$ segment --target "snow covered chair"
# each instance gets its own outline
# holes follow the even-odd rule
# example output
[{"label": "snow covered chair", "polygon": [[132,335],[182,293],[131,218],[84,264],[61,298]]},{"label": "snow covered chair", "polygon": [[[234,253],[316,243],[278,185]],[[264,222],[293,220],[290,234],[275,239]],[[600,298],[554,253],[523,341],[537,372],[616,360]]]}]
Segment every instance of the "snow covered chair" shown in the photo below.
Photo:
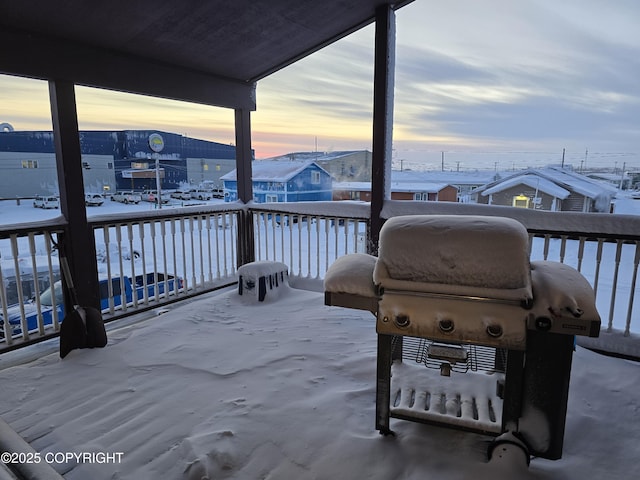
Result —
[{"label": "snow covered chair", "polygon": [[[521,439],[530,454],[552,459],[561,458],[574,335],[599,336],[600,321],[591,287],[578,271],[559,262],[529,262],[529,236],[523,225],[509,218],[476,216],[412,215],[390,218],[380,231],[379,257],[362,254],[347,255],[336,260],[324,277],[325,304],[372,311],[376,318],[376,330],[378,334],[376,428],[383,434],[391,433],[389,417],[446,425],[497,436],[504,443],[506,433]],[[435,374],[424,366],[439,370],[440,375]]]}]

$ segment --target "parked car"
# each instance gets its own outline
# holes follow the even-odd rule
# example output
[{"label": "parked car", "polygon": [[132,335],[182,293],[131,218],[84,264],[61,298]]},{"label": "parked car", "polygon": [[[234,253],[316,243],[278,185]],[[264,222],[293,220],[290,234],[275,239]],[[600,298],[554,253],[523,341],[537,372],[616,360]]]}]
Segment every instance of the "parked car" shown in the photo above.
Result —
[{"label": "parked car", "polygon": [[87,193],[89,194],[85,194],[85,202],[86,206],[101,206],[104,202],[104,197],[102,194],[96,193]]},{"label": "parked car", "polygon": [[190,195],[192,199],[204,200],[210,200],[214,197],[212,191],[203,189],[195,189],[190,192]]},{"label": "parked car", "polygon": [[[142,201],[145,201],[153,203],[157,203],[158,194],[157,190],[144,190],[141,194]],[[169,202],[169,197],[168,193],[161,194],[161,203],[165,204]]]},{"label": "parked car", "polygon": [[114,201],[117,201],[123,203],[128,204],[132,203],[137,204],[142,200],[141,195],[133,191],[120,191],[122,192],[117,192],[110,198]]},{"label": "parked car", "polygon": [[33,206],[37,208],[50,209],[55,209],[59,208],[59,200],[57,196],[36,196],[34,199]]},{"label": "parked car", "polygon": [[[128,304],[133,302],[134,295],[139,300],[144,300],[146,283],[147,298],[157,298],[165,294],[170,295],[174,294],[183,287],[182,279],[169,274],[157,273],[147,273],[149,274],[136,276],[134,282],[129,276],[116,277],[110,279],[102,279],[99,283],[101,307],[103,311],[110,309],[110,302],[115,309],[122,309],[123,299]],[[53,290],[50,286],[39,296],[44,327],[53,325],[54,304],[57,312],[59,322],[64,320],[65,312],[63,302],[63,295],[61,281],[56,281]],[[23,305],[28,331],[38,330],[38,319],[37,304],[32,300]],[[20,306],[15,305],[7,308],[11,334],[18,335],[22,333]],[[4,318],[0,311],[0,337],[4,337]],[[109,292],[109,283],[111,283],[111,292]]]},{"label": "parked car", "polygon": [[191,190],[187,189],[178,189],[173,192],[169,195],[173,198],[184,200],[188,200],[191,199]]}]

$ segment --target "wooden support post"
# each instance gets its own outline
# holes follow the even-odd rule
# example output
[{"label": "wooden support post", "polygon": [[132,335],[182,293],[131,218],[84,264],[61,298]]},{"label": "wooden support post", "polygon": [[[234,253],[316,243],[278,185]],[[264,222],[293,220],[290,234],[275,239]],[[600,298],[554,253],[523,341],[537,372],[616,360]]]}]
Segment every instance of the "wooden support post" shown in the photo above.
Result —
[{"label": "wooden support post", "polygon": [[100,300],[94,236],[87,220],[85,204],[81,151],[74,86],[71,81],[49,81],[49,88],[52,118],[61,211],[67,222],[66,233],[63,239],[68,257],[71,273],[75,286],[79,303],[84,306],[100,308]]},{"label": "wooden support post", "polygon": [[378,249],[379,233],[383,223],[381,215],[385,200],[390,198],[391,167],[392,157],[393,104],[394,94],[395,44],[395,13],[391,5],[385,5],[378,8],[376,13],[375,52],[374,85],[373,125],[372,173],[371,206],[369,241],[367,248],[368,253],[376,255]]},{"label": "wooden support post", "polygon": [[[253,200],[252,177],[252,165],[253,155],[251,147],[251,138],[250,111],[243,109],[235,109],[235,116],[236,150],[236,177],[238,192],[238,198],[245,204]],[[238,246],[237,251],[238,259],[238,266],[255,261],[254,240],[254,232],[252,216],[249,212],[244,212],[239,219],[238,232]]]}]

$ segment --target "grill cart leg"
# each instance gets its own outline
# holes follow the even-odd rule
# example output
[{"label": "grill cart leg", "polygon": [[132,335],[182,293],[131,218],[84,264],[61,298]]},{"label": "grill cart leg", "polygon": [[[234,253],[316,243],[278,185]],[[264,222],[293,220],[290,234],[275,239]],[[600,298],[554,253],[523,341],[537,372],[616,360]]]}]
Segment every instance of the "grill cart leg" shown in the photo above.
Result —
[{"label": "grill cart leg", "polygon": [[376,394],[376,428],[382,435],[394,435],[390,428],[390,383],[392,356],[392,335],[378,334],[377,357],[377,371]]},{"label": "grill cart leg", "polygon": [[[527,352],[523,380],[523,416],[520,421],[519,433],[528,445],[533,455],[552,460],[560,459],[562,454],[571,367],[575,336],[529,330],[527,334]],[[540,420],[547,422],[545,435],[540,438]]]},{"label": "grill cart leg", "polygon": [[[519,420],[522,414],[522,405],[523,377],[525,358],[525,352],[512,350],[506,350],[506,373],[504,386],[503,399],[502,432],[513,431],[518,431],[519,427]],[[497,350],[496,355],[499,355]]]}]

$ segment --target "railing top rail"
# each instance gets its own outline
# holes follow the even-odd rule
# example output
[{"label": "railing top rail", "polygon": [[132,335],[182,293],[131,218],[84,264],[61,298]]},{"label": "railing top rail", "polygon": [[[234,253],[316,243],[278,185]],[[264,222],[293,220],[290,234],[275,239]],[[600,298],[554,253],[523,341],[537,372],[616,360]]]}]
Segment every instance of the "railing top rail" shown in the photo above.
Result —
[{"label": "railing top rail", "polygon": [[19,224],[12,224],[0,225],[0,238],[7,238],[12,234],[17,234],[21,236],[36,232],[43,232],[48,231],[50,232],[63,230],[68,223],[64,217],[61,215],[54,218],[45,220],[31,222],[27,222]]},{"label": "railing top rail", "polygon": [[245,206],[251,211],[263,211],[287,214],[298,214],[314,216],[361,219],[365,220],[370,217],[370,202],[350,201],[346,201],[323,201],[303,202],[281,203],[250,203]]},{"label": "railing top rail", "polygon": [[640,240],[640,216],[602,213],[554,212],[534,210],[513,207],[490,205],[464,204],[449,202],[415,202],[396,200],[387,200],[384,205],[382,217],[386,219],[399,215],[424,214],[471,215],[501,216],[512,218],[521,222],[531,233],[546,233],[570,236],[579,236],[609,238],[628,240]]},{"label": "railing top rail", "polygon": [[178,208],[167,208],[142,212],[118,213],[92,216],[88,218],[88,223],[94,227],[125,223],[150,221],[155,220],[164,220],[183,217],[191,217],[195,215],[236,212],[243,209],[243,204],[238,202],[222,204],[189,206]]}]

